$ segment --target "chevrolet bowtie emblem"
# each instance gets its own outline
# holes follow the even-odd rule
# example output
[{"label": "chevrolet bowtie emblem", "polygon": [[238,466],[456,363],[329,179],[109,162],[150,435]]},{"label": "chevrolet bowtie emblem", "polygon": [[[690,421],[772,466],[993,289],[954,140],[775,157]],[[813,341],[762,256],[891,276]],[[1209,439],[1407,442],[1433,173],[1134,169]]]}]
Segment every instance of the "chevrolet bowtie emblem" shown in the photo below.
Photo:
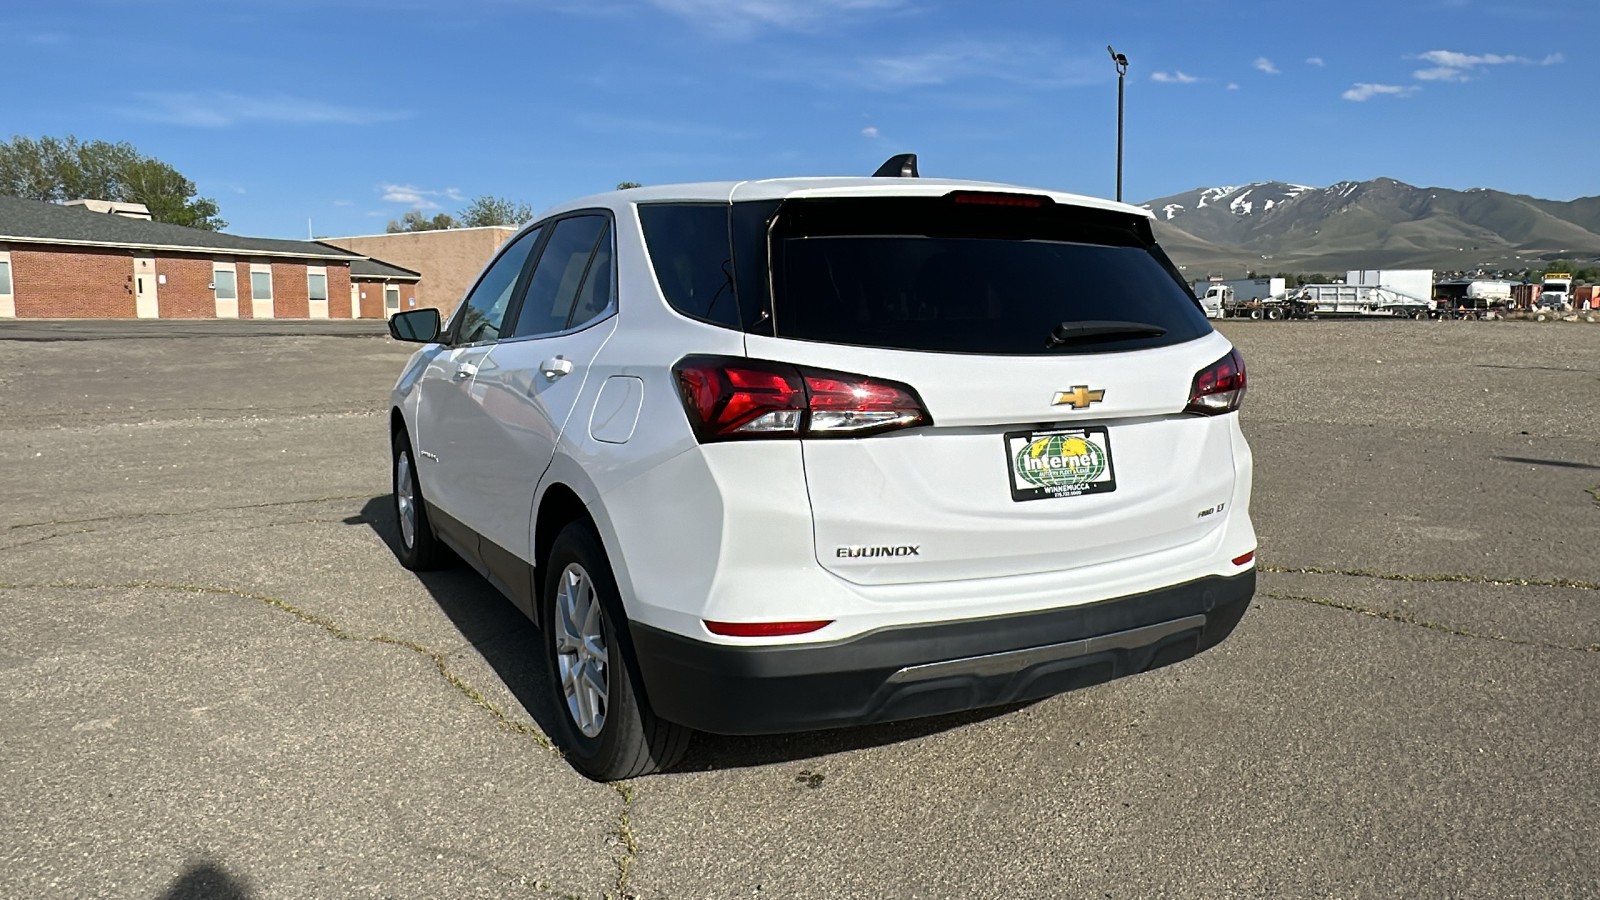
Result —
[{"label": "chevrolet bowtie emblem", "polygon": [[1106,392],[1102,389],[1091,390],[1085,385],[1076,385],[1069,391],[1056,392],[1052,405],[1069,405],[1075,409],[1084,409],[1093,403],[1102,401]]}]

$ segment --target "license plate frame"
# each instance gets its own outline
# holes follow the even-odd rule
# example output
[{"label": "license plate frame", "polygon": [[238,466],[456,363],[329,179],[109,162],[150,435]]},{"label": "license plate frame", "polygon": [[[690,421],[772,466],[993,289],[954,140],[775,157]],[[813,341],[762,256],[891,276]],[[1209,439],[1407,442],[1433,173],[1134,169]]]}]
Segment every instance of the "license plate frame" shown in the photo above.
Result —
[{"label": "license plate frame", "polygon": [[[1108,428],[1101,426],[1076,426],[1076,427],[1012,431],[1004,434],[1007,463],[1007,477],[1014,502],[1065,498],[1116,491],[1116,480]],[[1083,441],[1082,447],[1075,445],[1072,441]]]}]

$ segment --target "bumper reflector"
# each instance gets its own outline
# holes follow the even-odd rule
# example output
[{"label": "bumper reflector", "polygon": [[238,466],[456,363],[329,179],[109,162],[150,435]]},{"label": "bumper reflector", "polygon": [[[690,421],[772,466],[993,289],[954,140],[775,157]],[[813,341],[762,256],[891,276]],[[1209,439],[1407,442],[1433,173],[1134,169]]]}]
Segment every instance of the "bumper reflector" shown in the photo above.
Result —
[{"label": "bumper reflector", "polygon": [[760,622],[738,623],[703,620],[707,629],[714,634],[725,636],[746,637],[766,637],[789,636],[814,632],[832,623],[832,620],[785,622]]},{"label": "bumper reflector", "polygon": [[1241,566],[1253,562],[1255,555],[1255,551],[1253,550],[1242,555],[1232,559],[1232,564],[1236,566]]}]

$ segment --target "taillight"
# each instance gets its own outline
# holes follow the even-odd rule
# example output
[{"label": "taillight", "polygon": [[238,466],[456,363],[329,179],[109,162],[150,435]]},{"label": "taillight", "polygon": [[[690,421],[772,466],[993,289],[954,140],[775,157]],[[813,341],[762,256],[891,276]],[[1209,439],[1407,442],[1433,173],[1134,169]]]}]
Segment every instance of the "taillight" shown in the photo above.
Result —
[{"label": "taillight", "polygon": [[915,391],[908,386],[858,375],[810,369],[782,363],[740,358],[694,356],[683,359],[674,368],[681,397],[697,436],[702,442],[770,438],[814,438],[863,436],[932,422]]},{"label": "taillight", "polygon": [[1246,390],[1246,374],[1243,358],[1235,348],[1226,356],[1202,370],[1194,376],[1189,399],[1185,412],[1203,415],[1216,415],[1238,410],[1241,406]]}]

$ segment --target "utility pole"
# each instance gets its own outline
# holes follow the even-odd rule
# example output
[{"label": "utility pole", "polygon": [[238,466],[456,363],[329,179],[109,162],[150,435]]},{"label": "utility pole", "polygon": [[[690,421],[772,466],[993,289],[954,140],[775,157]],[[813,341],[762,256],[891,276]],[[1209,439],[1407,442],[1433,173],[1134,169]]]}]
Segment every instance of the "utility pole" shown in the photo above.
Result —
[{"label": "utility pole", "polygon": [[1118,105],[1116,171],[1116,200],[1122,201],[1124,118],[1125,77],[1128,65],[1128,61],[1125,55],[1115,52],[1109,44],[1107,49],[1115,65],[1118,75]]}]

